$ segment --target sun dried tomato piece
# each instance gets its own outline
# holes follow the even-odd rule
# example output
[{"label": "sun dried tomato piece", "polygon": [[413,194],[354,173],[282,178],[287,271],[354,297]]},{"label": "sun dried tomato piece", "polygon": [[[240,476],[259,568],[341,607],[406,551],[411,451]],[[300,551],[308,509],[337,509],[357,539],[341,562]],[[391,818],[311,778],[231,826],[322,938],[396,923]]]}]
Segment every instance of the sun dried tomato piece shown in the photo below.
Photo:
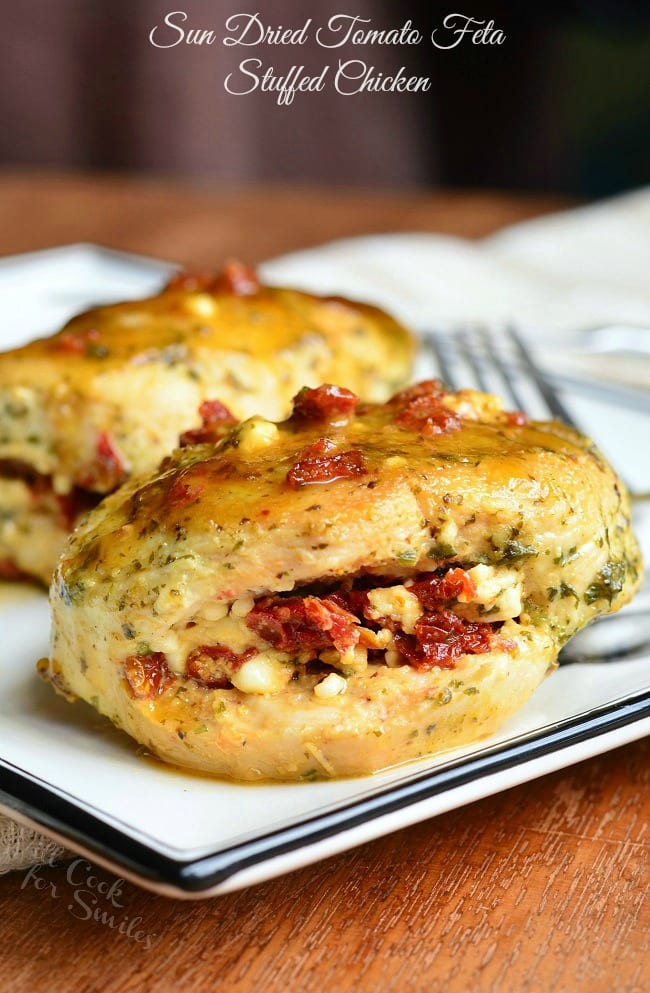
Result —
[{"label": "sun dried tomato piece", "polygon": [[98,461],[103,471],[115,480],[115,486],[125,477],[126,473],[124,462],[120,453],[114,444],[109,434],[102,432],[99,436],[96,447]]},{"label": "sun dried tomato piece", "polygon": [[399,426],[419,433],[425,436],[434,436],[457,430],[462,426],[462,420],[457,414],[444,405],[445,388],[441,381],[433,379],[420,382],[394,395],[387,404],[395,413],[395,421]]},{"label": "sun dried tomato piece", "polygon": [[359,397],[350,390],[335,385],[325,384],[313,389],[305,387],[293,398],[293,415],[309,420],[322,421],[329,421],[338,417],[351,415],[359,402]]},{"label": "sun dried tomato piece", "polygon": [[174,478],[166,493],[166,502],[169,507],[180,507],[194,502],[198,499],[208,486],[208,479],[204,471],[192,471],[194,467],[190,467]]},{"label": "sun dried tomato piece", "polygon": [[359,633],[356,617],[333,602],[315,597],[295,597],[281,598],[267,597],[255,604],[245,620],[247,626],[279,651],[311,651],[314,655],[320,650],[333,647],[342,653],[359,642]]},{"label": "sun dried tomato piece", "polygon": [[199,414],[202,418],[204,424],[215,424],[225,422],[236,422],[236,418],[229,409],[220,401],[215,399],[213,400],[206,400],[202,402],[199,408]]},{"label": "sun dried tomato piece", "polygon": [[404,655],[408,663],[416,668],[426,670],[434,667],[453,668],[458,658],[467,654],[482,654],[489,651],[491,646],[492,631],[491,624],[467,621],[445,609],[423,614],[416,623],[413,636],[399,632],[394,635],[395,644],[399,652]]},{"label": "sun dried tomato piece", "polygon": [[253,647],[247,649],[241,654],[235,653],[225,645],[203,645],[193,650],[187,658],[186,671],[188,677],[212,689],[227,688],[231,685],[230,676],[242,666],[245,662],[259,654],[257,649]]},{"label": "sun dried tomato piece", "polygon": [[445,406],[437,395],[427,394],[415,397],[403,408],[396,418],[396,422],[399,426],[429,437],[448,433],[459,430],[463,424],[460,416]]},{"label": "sun dried tomato piece", "polygon": [[228,260],[220,273],[194,273],[182,271],[175,273],[167,283],[166,289],[170,291],[220,293],[226,293],[242,296],[254,295],[260,291],[261,284],[254,269],[237,260]]},{"label": "sun dried tomato piece", "polygon": [[53,339],[52,346],[55,350],[71,354],[83,354],[85,351],[86,343],[81,333],[76,333],[67,331],[63,331]]},{"label": "sun dried tomato piece", "polygon": [[469,599],[473,598],[476,592],[475,584],[470,577],[463,569],[453,568],[440,577],[434,573],[422,576],[414,581],[409,587],[409,591],[417,597],[425,610],[433,610],[443,602],[458,598],[462,593]]},{"label": "sun dried tomato piece", "polygon": [[439,379],[431,379],[419,382],[393,395],[389,401],[390,406],[406,407],[414,401],[422,397],[435,397],[439,398],[443,396],[445,392],[444,384]]},{"label": "sun dried tomato piece", "polygon": [[523,411],[506,412],[506,421],[508,425],[515,426],[522,426],[526,425],[530,422],[527,414]]},{"label": "sun dried tomato piece", "polygon": [[305,448],[301,454],[301,458],[311,459],[323,456],[335,449],[336,445],[331,439],[325,437],[321,437]]},{"label": "sun dried tomato piece", "polygon": [[125,659],[123,670],[131,695],[137,699],[150,699],[163,693],[174,681],[175,677],[168,667],[166,657],[163,653],[158,652],[142,655],[130,656]]},{"label": "sun dried tomato piece", "polygon": [[367,474],[365,454],[359,450],[350,450],[333,454],[328,454],[336,446],[328,439],[323,438],[308,446],[301,454],[299,459],[286,474],[286,482],[293,488],[299,488],[304,485],[329,482],[342,478],[357,477]]},{"label": "sun dried tomato piece", "polygon": [[52,339],[52,348],[57,351],[72,354],[84,355],[96,358],[105,358],[109,353],[108,347],[101,342],[100,332],[95,328],[73,330],[64,330]]},{"label": "sun dried tomato piece", "polygon": [[118,449],[107,432],[101,432],[97,438],[94,460],[86,472],[78,480],[79,486],[83,489],[102,492],[112,490],[123,482],[127,474],[126,465]]},{"label": "sun dried tomato piece", "polygon": [[315,597],[307,597],[304,601],[306,615],[309,621],[318,627],[323,633],[327,635],[336,649],[340,652],[344,652],[355,645],[359,639],[359,632],[357,628],[357,618],[333,602]]},{"label": "sun dried tomato piece", "polygon": [[186,447],[190,445],[204,443],[215,443],[225,436],[237,420],[230,410],[221,401],[215,400],[204,400],[199,407],[199,414],[202,419],[202,424],[199,428],[191,429],[181,434],[179,441],[180,447]]},{"label": "sun dried tomato piece", "polygon": [[324,599],[328,602],[333,603],[360,619],[366,617],[370,608],[367,590],[350,590],[346,592],[336,592],[328,594]]},{"label": "sun dried tomato piece", "polygon": [[237,260],[228,260],[225,265],[221,274],[216,281],[215,289],[220,292],[229,293],[239,296],[255,295],[261,290],[261,284],[257,275],[253,268]]},{"label": "sun dried tomato piece", "polygon": [[200,272],[190,272],[181,270],[173,274],[167,283],[165,289],[169,291],[196,292],[208,292],[214,289],[215,279],[214,273]]},{"label": "sun dried tomato piece", "polygon": [[[245,619],[246,626],[278,650],[287,650],[294,647],[297,641],[298,633],[305,622],[305,616],[301,598],[289,598],[283,601],[278,601],[271,597],[266,597],[256,603]],[[313,647],[304,636],[302,648]],[[313,635],[310,631],[310,642]]]},{"label": "sun dried tomato piece", "polygon": [[17,582],[31,579],[30,575],[22,570],[10,559],[0,559],[0,580]]},{"label": "sun dried tomato piece", "polygon": [[98,503],[99,496],[78,487],[74,487],[68,494],[54,494],[57,505],[59,509],[59,513],[62,525],[66,530],[71,530],[80,516]]},{"label": "sun dried tomato piece", "polygon": [[4,458],[0,460],[0,477],[23,479],[27,485],[32,485],[32,483],[45,478],[34,469],[34,467],[23,461],[18,459],[10,459]]},{"label": "sun dried tomato piece", "polygon": [[29,489],[30,500],[34,506],[45,506],[48,513],[55,513],[58,508],[59,522],[64,529],[70,530],[80,515],[95,506],[101,497],[77,486],[66,494],[54,493],[52,477],[36,472],[33,467],[18,460],[0,460],[0,477],[21,479]]}]

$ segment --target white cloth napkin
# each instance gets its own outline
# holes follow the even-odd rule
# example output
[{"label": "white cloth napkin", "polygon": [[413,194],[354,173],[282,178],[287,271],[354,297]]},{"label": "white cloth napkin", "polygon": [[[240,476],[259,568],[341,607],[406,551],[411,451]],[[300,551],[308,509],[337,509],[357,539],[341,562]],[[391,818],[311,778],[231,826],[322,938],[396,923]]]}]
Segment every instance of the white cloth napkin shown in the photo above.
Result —
[{"label": "white cloth napkin", "polygon": [[414,327],[452,328],[462,323],[479,321],[494,326],[510,322],[544,341],[546,354],[539,357],[556,368],[558,356],[566,373],[576,372],[644,389],[650,389],[650,187],[607,201],[521,223],[477,242],[446,236],[417,233],[372,236],[339,241],[272,260],[262,267],[263,275],[271,281],[327,293],[337,293],[378,303]]},{"label": "white cloth napkin", "polygon": [[611,324],[650,325],[650,187],[611,200],[517,224],[483,240],[472,242],[447,236],[420,233],[371,236],[344,240],[281,257],[262,266],[263,275],[271,280],[326,292],[337,292],[368,299],[385,307],[417,327],[435,322],[440,325],[479,320],[490,323],[513,321],[524,326],[561,332]]},{"label": "white cloth napkin", "polygon": [[[321,292],[348,295],[379,304],[415,327],[451,327],[465,321],[480,321],[493,325],[512,320],[527,330],[538,331],[564,349],[564,364],[572,358],[579,368],[638,386],[650,387],[650,187],[609,201],[519,224],[476,243],[446,236],[417,233],[364,237],[336,242],[269,261],[261,267],[263,276],[270,281]],[[25,868],[32,864],[51,861],[66,854],[60,846],[0,814],[0,873]],[[626,331],[616,333],[618,352],[603,363],[599,351],[609,351],[608,327],[626,325]],[[605,329],[590,341],[596,350],[588,355],[581,350],[581,330]]]}]

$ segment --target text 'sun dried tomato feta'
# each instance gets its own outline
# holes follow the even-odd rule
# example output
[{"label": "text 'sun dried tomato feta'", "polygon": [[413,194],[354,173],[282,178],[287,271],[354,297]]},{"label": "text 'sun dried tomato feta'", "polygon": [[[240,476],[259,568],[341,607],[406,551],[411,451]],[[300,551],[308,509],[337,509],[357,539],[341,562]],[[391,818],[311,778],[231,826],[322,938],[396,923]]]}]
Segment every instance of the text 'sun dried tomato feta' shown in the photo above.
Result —
[{"label": "text 'sun dried tomato feta'", "polygon": [[298,417],[315,421],[330,421],[340,417],[347,417],[354,413],[356,407],[359,402],[359,397],[351,391],[345,388],[329,384],[325,384],[315,388],[304,387],[293,399],[293,414]]},{"label": "text 'sun dried tomato feta'", "polygon": [[203,645],[193,650],[187,658],[186,673],[188,677],[212,689],[227,688],[230,684],[230,675],[239,669],[246,662],[258,654],[258,650],[252,647],[239,654],[235,653],[225,645]]},{"label": "text 'sun dried tomato feta'", "polygon": [[191,429],[181,434],[179,441],[180,447],[186,447],[194,444],[207,443],[215,443],[225,436],[237,420],[229,409],[217,399],[203,401],[199,408],[199,414],[202,419],[202,424],[199,428]]},{"label": "text 'sun dried tomato feta'", "polygon": [[158,652],[127,657],[124,663],[123,670],[131,695],[137,699],[151,699],[159,695],[174,682],[175,677],[168,668],[166,657],[163,653]]},{"label": "text 'sun dried tomato feta'", "polygon": [[344,652],[358,643],[359,633],[356,617],[333,602],[315,597],[266,598],[257,603],[246,617],[246,625],[280,652],[307,651],[314,655],[321,650],[333,647],[340,652]]},{"label": "text 'sun dried tomato feta'", "polygon": [[453,668],[458,658],[466,654],[481,654],[490,651],[492,628],[488,623],[467,621],[457,616],[448,610],[444,609],[423,614],[416,623],[413,636],[398,631],[394,636],[396,647],[410,665],[425,670],[435,667],[446,668]]},{"label": "text 'sun dried tomato feta'", "polygon": [[304,449],[299,459],[286,474],[286,480],[289,486],[296,489],[308,484],[325,483],[340,479],[365,475],[367,471],[365,455],[359,450],[351,450],[330,454],[335,446],[330,440],[323,438]]}]

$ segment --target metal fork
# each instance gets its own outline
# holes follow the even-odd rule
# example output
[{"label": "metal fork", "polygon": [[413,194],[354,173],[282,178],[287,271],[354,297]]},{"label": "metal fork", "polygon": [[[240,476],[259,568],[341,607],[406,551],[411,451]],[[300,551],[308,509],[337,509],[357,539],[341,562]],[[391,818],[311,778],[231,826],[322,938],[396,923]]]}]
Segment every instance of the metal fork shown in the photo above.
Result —
[{"label": "metal fork", "polygon": [[[513,327],[506,327],[498,338],[485,327],[476,325],[445,334],[433,331],[422,332],[422,357],[425,362],[435,361],[435,371],[448,387],[455,389],[468,387],[503,396],[508,405],[539,419],[557,418],[577,430],[582,430],[553,385],[536,363],[528,345]],[[634,601],[620,612],[600,618],[572,638],[560,654],[560,663],[613,661],[633,658],[650,650],[650,587],[647,581]],[[648,501],[648,494],[632,494],[633,506],[637,509]]]}]

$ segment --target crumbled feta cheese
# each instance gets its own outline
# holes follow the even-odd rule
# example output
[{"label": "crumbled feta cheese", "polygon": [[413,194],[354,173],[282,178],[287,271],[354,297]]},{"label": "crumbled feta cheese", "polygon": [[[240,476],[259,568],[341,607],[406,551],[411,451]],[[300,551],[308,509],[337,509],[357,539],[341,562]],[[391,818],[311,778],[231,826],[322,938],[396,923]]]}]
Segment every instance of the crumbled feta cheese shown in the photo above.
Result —
[{"label": "crumbled feta cheese", "polygon": [[348,671],[354,673],[361,673],[367,666],[367,648],[357,645],[342,653],[334,649],[324,649],[319,654],[319,659],[327,664],[340,668],[344,668]]},{"label": "crumbled feta cheese", "polygon": [[213,297],[206,293],[196,293],[189,296],[185,303],[186,308],[199,317],[208,318],[212,317],[218,312],[219,306]]},{"label": "crumbled feta cheese", "polygon": [[72,491],[74,484],[74,482],[69,475],[60,473],[54,473],[52,476],[52,488],[55,494],[60,495],[58,496],[66,495]]},{"label": "crumbled feta cheese", "polygon": [[230,609],[230,612],[233,617],[243,618],[252,610],[255,602],[253,596],[245,596],[234,601]]},{"label": "crumbled feta cheese", "polygon": [[327,664],[335,665],[339,663],[340,659],[340,653],[334,649],[323,649],[319,654],[319,659]]},{"label": "crumbled feta cheese", "polygon": [[376,632],[366,628],[363,633],[364,645],[367,649],[375,649],[380,650],[384,649],[389,645],[393,638],[392,632],[388,628],[383,628]]},{"label": "crumbled feta cheese", "polygon": [[211,621],[216,621],[225,617],[228,613],[228,604],[223,602],[213,601],[207,601],[203,607],[203,615],[206,620]]},{"label": "crumbled feta cheese", "polygon": [[276,424],[257,416],[251,418],[242,424],[238,432],[239,451],[245,454],[251,454],[273,444],[279,438],[279,432]]},{"label": "crumbled feta cheese", "polygon": [[391,647],[386,650],[385,655],[385,662],[388,667],[396,667],[400,665],[400,653],[393,647]]},{"label": "crumbled feta cheese", "polygon": [[141,310],[135,310],[129,311],[127,310],[120,314],[116,318],[117,322],[123,327],[129,328],[133,328],[141,326],[151,320],[151,314]]},{"label": "crumbled feta cheese", "polygon": [[496,569],[491,566],[480,564],[467,571],[475,587],[475,594],[471,597],[461,593],[458,599],[459,603],[481,605],[484,609],[483,616],[489,614],[489,620],[509,619],[519,615],[521,611],[522,583],[519,573],[513,569]]},{"label": "crumbled feta cheese", "polygon": [[455,548],[458,535],[458,527],[453,520],[448,520],[441,526],[436,535],[436,544],[440,546],[445,546],[451,549]]},{"label": "crumbled feta cheese", "polygon": [[347,670],[357,673],[362,672],[367,666],[367,649],[357,645],[340,654],[340,665]]},{"label": "crumbled feta cheese", "polygon": [[339,695],[345,692],[347,685],[346,679],[335,673],[330,673],[314,687],[314,694],[320,699],[328,699]]},{"label": "crumbled feta cheese", "polygon": [[242,665],[240,669],[233,673],[231,680],[234,686],[242,692],[261,695],[272,694],[282,690],[292,676],[289,668],[279,665],[267,655],[259,654]]},{"label": "crumbled feta cheese", "polygon": [[470,389],[465,389],[445,395],[443,401],[444,405],[464,419],[473,421],[482,420],[490,420],[503,409],[503,404],[500,398],[493,395],[481,393]]},{"label": "crumbled feta cheese", "polygon": [[384,617],[388,617],[399,623],[403,630],[410,635],[414,632],[415,624],[423,612],[420,602],[417,597],[402,585],[398,585],[384,589],[371,590],[368,594],[368,600],[371,610],[371,615],[375,620]]}]

